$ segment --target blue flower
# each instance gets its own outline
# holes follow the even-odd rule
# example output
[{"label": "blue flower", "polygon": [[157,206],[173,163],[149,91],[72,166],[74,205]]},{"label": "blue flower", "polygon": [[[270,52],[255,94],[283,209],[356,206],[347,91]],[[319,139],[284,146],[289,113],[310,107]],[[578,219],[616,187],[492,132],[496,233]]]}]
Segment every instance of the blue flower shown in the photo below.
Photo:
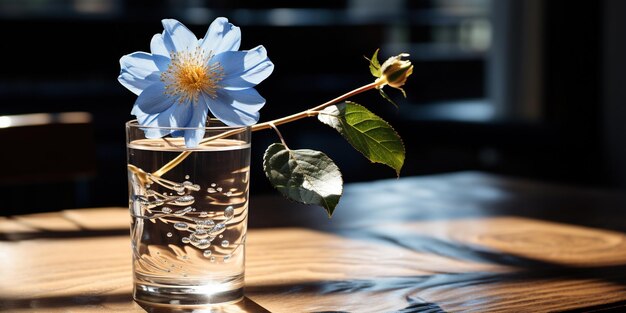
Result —
[{"label": "blue flower", "polygon": [[265,99],[253,88],[271,74],[274,66],[267,56],[266,49],[262,45],[248,51],[238,51],[241,39],[240,29],[232,24],[225,18],[220,17],[211,23],[204,38],[198,40],[193,33],[181,23],[172,19],[166,19],[162,21],[164,29],[163,33],[154,35],[150,44],[151,53],[137,52],[123,56],[120,60],[121,70],[118,80],[121,84],[138,96],[131,112],[142,126],[173,127],[186,127],[201,128],[174,132],[164,129],[146,128],[146,137],[151,138],[160,138],[171,133],[174,137],[184,135],[186,147],[196,147],[204,134],[208,112],[226,124],[231,126],[255,124],[259,118],[259,110],[265,105]]}]

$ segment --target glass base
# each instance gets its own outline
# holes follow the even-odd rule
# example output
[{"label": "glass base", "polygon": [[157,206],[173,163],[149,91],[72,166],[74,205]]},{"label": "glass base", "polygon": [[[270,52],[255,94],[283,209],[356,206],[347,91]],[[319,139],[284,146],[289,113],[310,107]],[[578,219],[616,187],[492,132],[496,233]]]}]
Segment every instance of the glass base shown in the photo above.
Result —
[{"label": "glass base", "polygon": [[133,297],[136,301],[157,306],[180,307],[199,307],[234,303],[242,300],[244,295],[243,288],[243,276],[239,282],[227,284],[229,289],[225,290],[223,285],[211,285],[189,286],[137,283],[134,284]]}]

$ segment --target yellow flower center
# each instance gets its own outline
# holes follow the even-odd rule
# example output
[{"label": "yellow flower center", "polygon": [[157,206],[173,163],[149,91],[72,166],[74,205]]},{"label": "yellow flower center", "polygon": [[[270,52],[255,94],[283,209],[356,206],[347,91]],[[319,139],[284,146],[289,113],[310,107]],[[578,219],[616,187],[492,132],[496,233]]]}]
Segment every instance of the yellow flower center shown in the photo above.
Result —
[{"label": "yellow flower center", "polygon": [[194,51],[182,51],[170,54],[171,61],[167,70],[161,74],[161,79],[165,84],[165,89],[164,94],[168,96],[172,96],[177,98],[179,103],[185,103],[189,101],[196,103],[201,92],[206,94],[213,98],[217,97],[217,90],[221,87],[219,84],[223,77],[223,69],[219,62],[209,63],[213,56],[212,52],[206,53],[199,47]]}]

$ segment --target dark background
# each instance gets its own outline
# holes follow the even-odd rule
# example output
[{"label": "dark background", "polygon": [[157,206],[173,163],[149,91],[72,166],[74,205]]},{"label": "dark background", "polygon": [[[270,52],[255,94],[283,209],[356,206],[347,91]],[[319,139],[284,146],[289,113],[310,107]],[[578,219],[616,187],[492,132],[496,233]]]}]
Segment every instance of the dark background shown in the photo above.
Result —
[{"label": "dark background", "polygon": [[[592,1],[476,0],[420,0],[192,1],[160,0],[156,1],[92,0],[56,1],[0,0],[1,57],[0,84],[0,115],[51,112],[82,111],[92,113],[92,126],[47,142],[74,140],[72,146],[52,146],[27,152],[16,148],[20,145],[0,136],[2,155],[34,154],[45,160],[54,154],[75,164],[87,163],[88,170],[72,179],[34,178],[22,181],[5,176],[1,187],[2,214],[8,214],[91,206],[124,206],[127,202],[124,126],[136,96],[117,83],[120,56],[136,51],[149,51],[150,36],[161,31],[160,18],[177,18],[201,38],[214,17],[225,16],[242,29],[242,50],[265,45],[276,71],[256,88],[268,100],[261,112],[261,122],[301,111],[372,81],[364,55],[370,56],[380,46],[382,59],[404,51],[410,53],[415,69],[405,88],[408,96],[405,100],[396,90],[386,90],[401,107],[396,109],[373,92],[354,98],[392,124],[404,139],[408,154],[401,176],[421,175],[462,170],[478,170],[551,182],[606,188],[626,187],[625,112],[626,5],[617,0]],[[290,147],[323,150],[339,165],[346,182],[393,178],[394,170],[369,163],[332,130],[312,118],[280,127]],[[255,194],[274,192],[261,171],[262,153],[270,143],[279,141],[272,131],[254,133],[251,190]],[[2,166],[10,169],[30,168],[28,158],[3,159]],[[34,145],[35,138],[19,137]],[[48,131],[40,129],[42,138]]]}]

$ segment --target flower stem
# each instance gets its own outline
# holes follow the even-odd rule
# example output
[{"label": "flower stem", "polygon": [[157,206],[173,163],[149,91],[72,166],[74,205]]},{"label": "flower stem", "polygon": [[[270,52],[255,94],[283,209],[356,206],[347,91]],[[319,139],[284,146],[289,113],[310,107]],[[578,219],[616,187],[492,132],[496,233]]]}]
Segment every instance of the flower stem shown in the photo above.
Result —
[{"label": "flower stem", "polygon": [[160,177],[176,166],[180,163],[187,157],[191,154],[191,151],[184,151],[175,158],[173,159],[158,170],[151,174],[154,176],[159,177]]},{"label": "flower stem", "polygon": [[[320,110],[349,98],[353,96],[378,87],[382,85],[381,82],[374,82],[353,90],[347,93],[322,104],[310,109],[294,114],[267,122],[262,123],[251,126],[251,131],[255,131],[272,128],[276,126],[298,120],[304,118],[318,115]],[[152,174],[153,176],[160,177],[179,164],[193,152],[191,149],[183,152]],[[200,143],[201,144],[214,140],[226,137],[240,133],[244,131],[244,129],[235,129],[224,133],[203,139]]]},{"label": "flower stem", "polygon": [[353,96],[377,87],[381,83],[375,82],[368,84],[356,89],[336,98],[310,109],[294,114],[274,120],[267,122],[256,124],[251,127],[252,131],[256,131],[271,128],[270,124],[280,125],[307,117],[315,116],[320,113],[317,112],[331,105],[335,104]]},{"label": "flower stem", "polygon": [[285,149],[289,150],[289,149],[282,135],[276,126],[272,123],[270,123],[270,127],[274,129],[274,130],[278,136],[281,142],[285,148]]}]

